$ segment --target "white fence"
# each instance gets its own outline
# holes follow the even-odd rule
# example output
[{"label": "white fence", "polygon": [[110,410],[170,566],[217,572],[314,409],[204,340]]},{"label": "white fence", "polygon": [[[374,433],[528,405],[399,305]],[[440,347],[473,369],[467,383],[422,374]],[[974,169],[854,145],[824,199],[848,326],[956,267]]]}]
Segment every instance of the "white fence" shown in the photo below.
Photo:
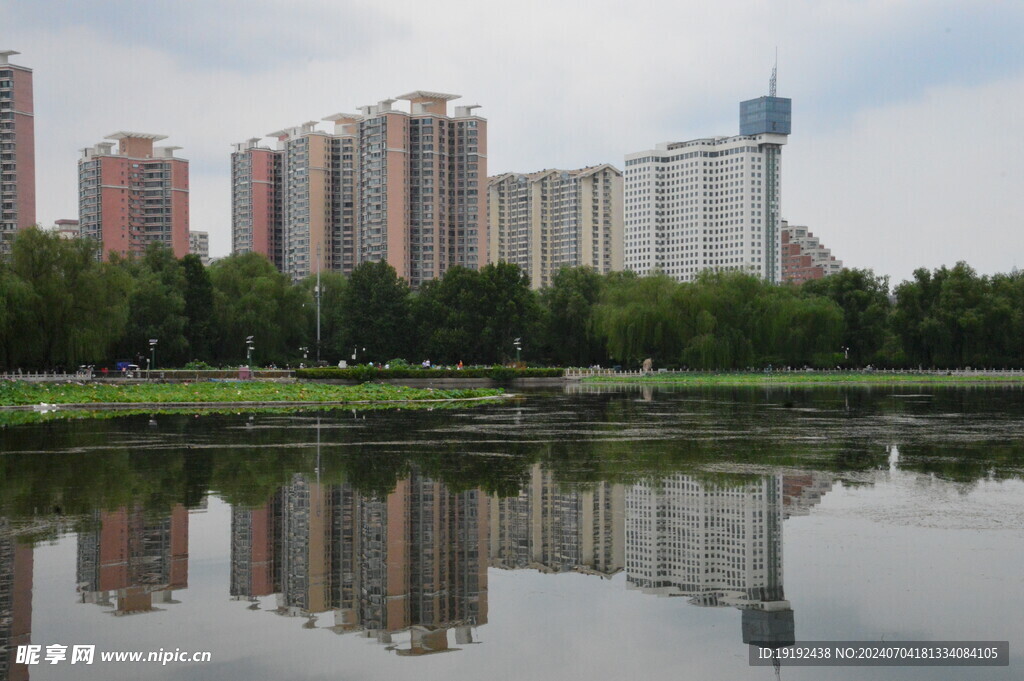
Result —
[{"label": "white fence", "polygon": [[[783,368],[764,371],[753,370],[747,371],[720,371],[674,370],[658,369],[646,374],[652,376],[693,375],[746,375],[756,373],[770,375],[804,374],[847,375],[869,374],[888,375],[991,376],[1024,376],[1024,369],[967,368],[961,369],[857,369],[849,370],[831,369],[823,370],[787,369]],[[637,377],[646,375],[642,370],[623,371],[607,368],[570,368],[565,370],[565,377],[575,379],[593,377]]]},{"label": "white fence", "polygon": [[261,370],[235,369],[213,370],[158,370],[148,371],[144,369],[130,372],[112,371],[105,373],[88,370],[72,373],[50,372],[18,372],[0,373],[0,380],[39,382],[89,381],[93,380],[114,381],[144,381],[148,380],[179,381],[226,380],[250,377],[263,380],[274,379],[282,380],[294,378],[294,372],[290,370]]},{"label": "white fence", "polygon": [[16,371],[18,372],[0,373],[0,380],[17,380],[33,382],[51,382],[91,380],[92,376],[91,372],[86,371],[71,373],[47,372],[28,372]]}]

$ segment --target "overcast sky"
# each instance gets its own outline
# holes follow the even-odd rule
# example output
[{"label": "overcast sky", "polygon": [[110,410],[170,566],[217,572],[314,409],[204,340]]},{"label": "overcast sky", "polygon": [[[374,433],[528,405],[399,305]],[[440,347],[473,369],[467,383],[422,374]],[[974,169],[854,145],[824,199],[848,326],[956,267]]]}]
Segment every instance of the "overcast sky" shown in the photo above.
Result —
[{"label": "overcast sky", "polygon": [[965,260],[983,274],[1024,267],[1024,47],[1024,3],[1019,0],[734,0],[718,2],[620,0],[483,2],[399,0],[145,0],[0,0],[0,48],[21,51],[12,61],[35,69],[38,218],[42,224],[77,215],[77,161],[79,151],[118,129],[166,134],[191,163],[191,227],[209,232],[212,256],[230,251],[230,144],[417,89],[458,93],[489,120],[489,173],[573,167],[609,162],[621,168],[624,154],[653,147],[656,143],[738,133],[738,101],[766,94],[776,46],[779,53],[778,93],[793,100],[793,133],[783,153],[782,215],[792,223],[808,225],[847,266],[870,268],[899,282],[920,266],[932,268]]}]

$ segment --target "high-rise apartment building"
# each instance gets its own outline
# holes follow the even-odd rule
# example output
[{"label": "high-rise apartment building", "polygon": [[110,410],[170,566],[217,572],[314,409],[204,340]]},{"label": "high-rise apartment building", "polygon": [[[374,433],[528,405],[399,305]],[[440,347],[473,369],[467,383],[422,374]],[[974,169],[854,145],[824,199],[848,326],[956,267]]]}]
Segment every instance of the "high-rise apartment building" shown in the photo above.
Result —
[{"label": "high-rise apartment building", "polygon": [[204,265],[209,264],[209,233],[205,231],[189,231],[189,253],[198,256]]},{"label": "high-rise apartment building", "polygon": [[278,269],[283,269],[281,254],[282,226],[280,197],[282,152],[259,145],[259,138],[253,138],[235,145],[231,158],[232,180],[232,253],[243,253],[254,252],[264,254]]},{"label": "high-rise apartment building", "polygon": [[36,224],[36,207],[33,84],[32,69],[10,63],[8,58],[19,53],[13,50],[0,51],[0,256],[10,251],[10,244],[17,230],[23,229]]},{"label": "high-rise apartment building", "polygon": [[112,252],[123,256],[143,253],[150,243],[162,243],[173,250],[175,257],[181,258],[189,253],[189,190],[188,161],[175,156],[180,147],[154,147],[154,143],[167,137],[148,133],[118,132],[105,138],[118,143],[115,151],[113,142],[104,142],[83,150],[79,163],[79,218],[81,235],[101,243],[101,254],[104,259]]},{"label": "high-rise apartment building", "polygon": [[843,269],[843,262],[835,257],[806,226],[789,225],[787,221],[783,220],[781,234],[782,270],[782,280],[788,283],[801,284],[810,280],[823,278],[839,272]]},{"label": "high-rise apartment building", "polygon": [[508,173],[490,178],[488,183],[489,257],[491,262],[504,261],[518,265],[529,275],[533,289],[550,286],[552,277],[563,267],[589,266],[601,274],[622,269],[623,186],[621,172],[609,164],[604,164],[576,170],[546,170],[529,174]]},{"label": "high-rise apartment building", "polygon": [[678,281],[691,281],[704,270],[746,272],[776,283],[781,280],[780,248],[781,150],[791,131],[791,99],[768,96],[740,103],[740,136],[697,139],[686,142],[658,144],[655,149],[627,155],[625,166],[625,267],[642,274],[660,270]]},{"label": "high-rise apartment building", "polygon": [[[232,159],[234,249],[263,252],[295,280],[324,269],[346,273],[361,262],[385,260],[414,287],[458,265],[476,269],[487,262],[487,245],[484,184],[487,157],[486,120],[472,113],[476,106],[458,106],[449,116],[447,102],[459,96],[418,90],[397,98],[409,102],[408,111],[394,109],[395,98],[360,108],[360,114],[339,113],[325,118],[335,126],[332,132],[317,130],[315,121],[269,134],[277,140],[277,149],[260,148],[258,138],[236,146]],[[274,238],[261,236],[279,234],[279,256],[274,258]]]}]

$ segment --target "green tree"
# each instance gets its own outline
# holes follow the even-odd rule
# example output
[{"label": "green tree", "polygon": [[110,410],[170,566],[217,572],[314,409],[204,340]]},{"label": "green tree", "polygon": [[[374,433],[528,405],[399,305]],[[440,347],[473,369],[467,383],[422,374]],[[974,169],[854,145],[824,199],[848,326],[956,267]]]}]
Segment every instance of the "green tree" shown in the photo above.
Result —
[{"label": "green tree", "polygon": [[414,300],[414,317],[420,332],[420,352],[436,362],[451,363],[461,361],[477,364],[489,364],[503,362],[516,356],[515,339],[520,338],[527,350],[527,356],[535,352],[530,339],[537,338],[536,345],[540,345],[539,331],[536,325],[540,315],[536,294],[530,289],[528,278],[517,265],[502,262],[485,266],[479,271],[458,267],[448,270],[442,278],[424,285]]},{"label": "green tree", "polygon": [[184,278],[183,297],[184,301],[185,329],[185,336],[188,343],[190,359],[208,361],[212,360],[212,348],[214,340],[214,292],[211,279],[199,256],[191,254],[180,259]]},{"label": "green tree", "polygon": [[889,316],[891,312],[888,277],[877,276],[871,270],[853,269],[844,269],[838,273],[818,280],[807,281],[800,289],[804,295],[825,297],[835,302],[843,312],[844,329],[841,345],[847,349],[849,363],[856,366],[887,361],[882,352],[889,332]]},{"label": "green tree", "polygon": [[622,362],[635,365],[650,356],[659,365],[677,361],[683,348],[682,311],[676,298],[679,285],[663,273],[639,278],[631,274],[617,274],[609,277],[600,301],[593,313],[597,332],[607,339],[607,349],[610,356]]},{"label": "green tree", "polygon": [[56,368],[73,369],[80,363],[100,362],[109,359],[110,349],[124,330],[128,313],[127,296],[130,280],[121,269],[97,261],[95,243],[83,239],[67,240],[31,227],[20,232],[13,242],[11,261],[6,277],[8,309],[14,307],[15,313],[8,323],[14,323],[17,336],[13,341],[16,346],[8,349],[11,365],[29,368]]},{"label": "green tree", "polygon": [[385,261],[363,263],[354,268],[340,299],[345,341],[357,350],[356,362],[370,360],[384,362],[390,359],[405,356],[411,345],[409,306],[409,288],[406,282],[397,276],[395,269]]},{"label": "green tree", "polygon": [[128,300],[129,314],[125,332],[118,344],[118,355],[122,357],[149,357],[150,338],[158,341],[155,351],[157,366],[170,367],[181,366],[188,360],[189,345],[185,335],[186,324],[184,291],[185,281],[181,265],[168,247],[155,242],[148,246],[142,258],[116,262],[132,278],[132,285]]},{"label": "green tree", "polygon": [[[540,345],[540,331],[537,325],[540,317],[540,311],[537,294],[531,289],[528,275],[516,265],[504,261],[486,266],[479,270],[484,294],[482,304],[487,313],[487,320],[482,335],[482,339],[486,362],[496,362],[516,356],[514,341],[519,337],[526,345],[526,357],[536,355],[534,347]],[[486,359],[488,351],[493,359]]]},{"label": "green tree", "polygon": [[253,362],[257,366],[272,363],[284,364],[297,356],[299,347],[308,344],[308,320],[312,310],[312,301],[306,290],[294,285],[262,255],[254,253],[229,256],[212,265],[209,270],[214,292],[214,308],[217,330],[213,352],[215,360],[222,363],[239,363],[246,360],[246,338],[253,335],[255,346]]},{"label": "green tree", "polygon": [[[992,300],[993,283],[986,277],[980,277],[966,263],[960,262],[951,269],[943,267],[930,272],[922,268],[915,270],[913,280],[901,283],[896,289],[896,303],[892,318],[892,326],[901,343],[905,359],[911,365],[935,366],[947,368],[984,365],[995,361],[999,355],[998,346],[1007,347],[1006,339],[998,341],[1001,335],[995,327],[1000,321],[1013,320],[1013,311],[1007,309],[1013,302]],[[1000,281],[1000,290],[1005,290]]]},{"label": "green tree", "polygon": [[563,366],[588,366],[606,361],[605,340],[596,331],[593,316],[594,308],[600,300],[604,284],[604,278],[591,268],[587,267],[561,268],[553,277],[551,286],[540,291],[541,301],[544,312],[544,335],[547,354],[554,363]]},{"label": "green tree", "polygon": [[[347,358],[352,348],[347,341],[343,312],[343,303],[347,282],[344,276],[336,272],[322,272],[320,276],[321,295],[320,300],[320,360],[334,364],[341,358]],[[310,325],[306,335],[310,340],[308,358],[315,359],[317,355],[316,342],[316,294],[317,276],[313,275],[303,280],[300,285],[309,299],[313,300],[313,312],[308,316]]]},{"label": "green tree", "polygon": [[495,353],[486,351],[483,335],[488,316],[481,272],[461,267],[456,267],[448,270],[443,277],[424,284],[412,300],[412,315],[415,327],[418,331],[417,358],[421,355],[439,363],[445,362],[490,363],[494,361]]}]

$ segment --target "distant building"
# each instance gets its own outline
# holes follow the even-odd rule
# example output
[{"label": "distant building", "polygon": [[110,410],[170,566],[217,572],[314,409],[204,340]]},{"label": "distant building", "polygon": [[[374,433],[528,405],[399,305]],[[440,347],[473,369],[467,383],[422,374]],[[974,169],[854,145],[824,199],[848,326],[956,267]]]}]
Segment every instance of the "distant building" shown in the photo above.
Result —
[{"label": "distant building", "polygon": [[57,219],[52,230],[64,239],[72,239],[79,238],[81,234],[80,228],[78,220],[70,219]]},{"label": "distant building", "polygon": [[781,236],[783,282],[801,284],[809,280],[818,279],[840,272],[843,268],[843,262],[832,255],[830,249],[824,247],[817,238],[804,226],[790,225],[783,220]]},{"label": "distant building", "polygon": [[242,254],[252,252],[264,254],[278,269],[283,269],[282,256],[282,213],[280,192],[282,188],[281,166],[283,155],[281,151],[260,146],[258,137],[236,145],[231,157],[232,179],[232,253]]},{"label": "distant building", "polygon": [[204,265],[210,264],[209,251],[209,233],[204,231],[189,231],[189,252],[200,257],[200,259]]},{"label": "distant building", "polygon": [[33,70],[10,63],[8,58],[19,53],[14,50],[0,51],[0,256],[10,252],[10,244],[16,232],[36,224],[35,148],[34,135]]},{"label": "distant building", "polygon": [[105,259],[112,251],[123,256],[143,253],[150,243],[162,243],[173,250],[175,257],[179,258],[189,253],[189,192],[188,161],[175,155],[180,147],[154,147],[154,142],[167,138],[161,135],[129,132],[117,132],[105,138],[118,143],[115,151],[113,142],[104,142],[83,150],[79,163],[79,219],[82,236],[94,239],[102,244],[101,255]]},{"label": "distant building", "polygon": [[589,266],[601,274],[622,269],[623,186],[622,173],[611,165],[605,164],[576,170],[546,170],[529,174],[507,173],[490,178],[488,183],[489,257],[491,262],[504,261],[518,265],[529,275],[532,287],[537,289],[549,286],[553,276],[563,267]]},{"label": "distant building", "polygon": [[261,252],[293,279],[300,279],[322,269],[346,273],[362,262],[385,260],[414,287],[458,265],[476,269],[487,262],[487,247],[484,181],[487,169],[486,120],[472,113],[476,106],[456,106],[451,116],[446,103],[459,95],[418,91],[398,97],[409,102],[409,112],[393,109],[394,98],[360,108],[360,113],[339,113],[324,119],[334,124],[333,132],[318,130],[316,120],[268,134],[277,140],[276,150],[261,146],[257,137],[236,145],[232,158],[232,228],[234,252]]},{"label": "distant building", "polygon": [[679,281],[692,281],[704,270],[752,273],[774,283],[781,280],[780,248],[781,150],[791,131],[791,99],[768,96],[740,103],[740,136],[712,137],[683,142],[658,144],[655,149],[627,155],[625,165],[625,268],[641,274],[660,271]]}]

